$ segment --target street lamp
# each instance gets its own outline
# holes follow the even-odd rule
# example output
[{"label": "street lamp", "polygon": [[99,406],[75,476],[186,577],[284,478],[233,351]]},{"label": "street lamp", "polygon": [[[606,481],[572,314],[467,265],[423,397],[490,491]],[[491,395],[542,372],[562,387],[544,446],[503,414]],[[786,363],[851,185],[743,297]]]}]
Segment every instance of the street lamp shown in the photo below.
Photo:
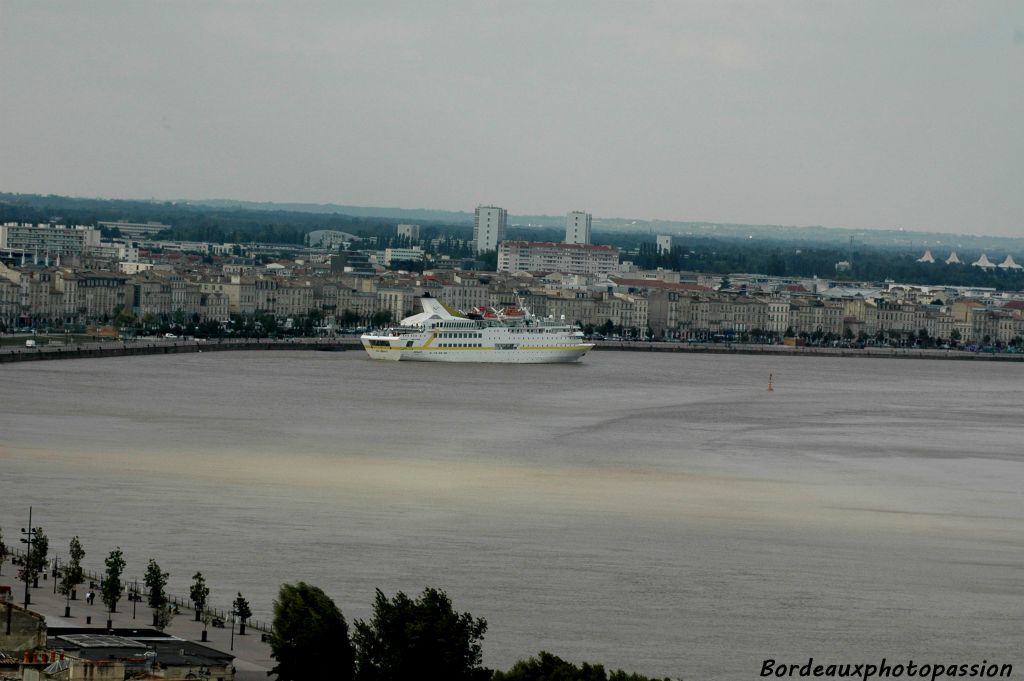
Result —
[{"label": "street lamp", "polygon": [[230,613],[231,615],[231,631],[230,646],[230,650],[233,651],[233,644],[235,629],[235,621],[236,611],[233,607]]},{"label": "street lamp", "polygon": [[[65,574],[65,583],[63,589],[65,593],[66,599],[65,612],[64,614],[65,618],[70,618],[70,605],[71,593],[72,589],[75,585],[74,584],[68,585],[66,581],[67,579],[67,574]],[[64,569],[67,570],[67,567]]]},{"label": "street lamp", "polygon": [[24,606],[27,609],[30,603],[29,585],[33,563],[33,547],[36,540],[37,528],[32,528],[32,507],[30,506],[28,530],[21,528],[21,533],[25,536],[20,539],[21,543],[27,544],[25,564],[23,571],[25,582]]},{"label": "street lamp", "polygon": [[54,580],[53,589],[53,593],[56,594],[57,592],[57,585],[59,577],[59,556],[55,556],[54,560],[53,573]]}]

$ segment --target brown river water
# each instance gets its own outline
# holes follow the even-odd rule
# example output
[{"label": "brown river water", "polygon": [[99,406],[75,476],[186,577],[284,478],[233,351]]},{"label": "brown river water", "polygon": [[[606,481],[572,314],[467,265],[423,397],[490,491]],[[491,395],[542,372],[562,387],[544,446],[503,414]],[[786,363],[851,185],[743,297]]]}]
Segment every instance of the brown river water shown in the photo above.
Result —
[{"label": "brown river water", "polygon": [[126,552],[128,576],[141,576],[150,557],[171,573],[171,591],[185,593],[195,570],[209,579],[212,603],[224,607],[241,590],[265,618],[280,583],[301,580],[324,587],[350,620],[367,617],[375,589],[416,593],[430,585],[448,590],[457,608],[488,619],[484,663],[499,669],[540,650],[650,674],[696,679],[758,679],[762,660],[873,663],[886,659],[970,664],[985,659],[1024,668],[1024,365],[967,362],[656,354],[606,352],[590,354],[578,365],[510,366],[373,362],[360,352],[235,352],[0,365],[0,527],[9,543],[26,523],[29,504],[59,553],[77,533],[93,569],[116,544]]}]

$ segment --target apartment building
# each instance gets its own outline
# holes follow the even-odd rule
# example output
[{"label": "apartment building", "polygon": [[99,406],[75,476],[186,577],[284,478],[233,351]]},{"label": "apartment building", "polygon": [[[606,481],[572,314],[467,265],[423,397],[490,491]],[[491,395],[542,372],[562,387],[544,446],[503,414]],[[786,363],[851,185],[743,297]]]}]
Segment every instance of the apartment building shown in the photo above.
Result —
[{"label": "apartment building", "polygon": [[619,249],[609,245],[567,244],[544,242],[506,241],[501,243],[498,254],[498,271],[511,273],[520,272],[558,272],[572,274],[607,276],[618,271],[619,259]]},{"label": "apartment building", "polygon": [[472,279],[459,282],[451,282],[442,284],[439,298],[446,304],[458,310],[467,311],[480,307],[488,306],[489,300],[489,290],[487,286],[482,284],[477,280]]},{"label": "apartment building", "polygon": [[591,214],[580,211],[569,212],[566,218],[566,231],[565,244],[591,244],[592,218]]},{"label": "apartment building", "polygon": [[7,330],[16,326],[21,313],[20,294],[20,287],[15,283],[5,278],[0,277],[0,328]]},{"label": "apartment building", "polygon": [[103,271],[76,271],[66,268],[54,271],[54,290],[62,294],[62,317],[64,322],[84,324],[89,321],[113,318],[121,309],[130,309],[132,305],[132,289],[129,276],[118,273]]},{"label": "apartment building", "polygon": [[475,213],[475,217],[473,238],[476,252],[481,253],[496,250],[498,246],[505,238],[507,226],[507,210],[494,206],[477,206]]},{"label": "apartment building", "polygon": [[29,251],[41,257],[45,254],[54,256],[81,255],[100,245],[100,231],[92,227],[45,224],[33,225],[29,224],[7,223],[0,226],[0,249],[11,249]]}]

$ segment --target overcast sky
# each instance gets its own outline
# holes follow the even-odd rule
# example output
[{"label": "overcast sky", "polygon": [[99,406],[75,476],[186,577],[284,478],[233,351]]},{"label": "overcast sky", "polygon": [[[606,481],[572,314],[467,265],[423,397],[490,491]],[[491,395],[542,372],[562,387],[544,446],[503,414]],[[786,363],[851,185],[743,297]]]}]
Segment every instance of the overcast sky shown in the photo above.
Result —
[{"label": "overcast sky", "polygon": [[1024,1],[961,2],[720,2],[200,2],[0,2],[0,190],[120,198],[224,198],[466,210],[491,202],[517,214],[561,214],[578,208],[605,217],[915,229],[1024,236]]}]

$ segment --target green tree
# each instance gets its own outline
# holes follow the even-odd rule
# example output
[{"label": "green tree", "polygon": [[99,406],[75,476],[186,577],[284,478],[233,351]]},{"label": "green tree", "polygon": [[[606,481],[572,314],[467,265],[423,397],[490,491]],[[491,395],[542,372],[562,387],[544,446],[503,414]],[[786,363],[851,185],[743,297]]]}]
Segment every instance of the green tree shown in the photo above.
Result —
[{"label": "green tree", "polygon": [[119,305],[116,309],[115,315],[112,321],[113,325],[117,328],[121,328],[125,326],[133,325],[136,320],[135,316],[131,311],[131,309]]},{"label": "green tree", "polygon": [[541,651],[538,656],[517,662],[508,672],[494,672],[493,681],[671,681],[667,677],[660,679],[635,674],[631,674],[618,670],[607,673],[602,665],[585,663],[577,666],[545,651]]},{"label": "green tree", "polygon": [[342,313],[338,322],[344,327],[357,326],[360,320],[360,315],[354,311],[346,308]]},{"label": "green tree", "polygon": [[25,580],[26,579],[33,581],[33,586],[38,587],[38,580],[40,573],[45,570],[46,560],[48,552],[48,538],[41,527],[37,526],[34,530],[31,541],[28,547],[25,563],[19,574],[19,579]]},{"label": "green tree", "polygon": [[239,632],[240,635],[245,635],[245,628],[247,620],[253,615],[248,601],[238,592],[237,598],[233,602],[233,611],[238,618],[240,627]]},{"label": "green tree", "polygon": [[391,601],[378,589],[376,593],[373,617],[367,622],[356,620],[353,641],[356,652],[356,665],[360,681],[394,681],[426,676],[454,681],[485,681],[491,678],[491,671],[482,666],[481,642],[488,626],[484,618],[475,619],[468,613],[455,613],[450,599],[444,591],[428,588],[414,601],[400,591]]},{"label": "green tree", "polygon": [[126,565],[123,553],[119,546],[108,555],[105,560],[106,570],[105,576],[101,581],[101,599],[111,613],[116,612],[116,606],[121,597],[122,585],[120,579]]},{"label": "green tree", "polygon": [[3,541],[3,534],[1,529],[0,532],[0,571],[2,571],[3,564],[6,560],[8,554],[8,550],[6,545]]},{"label": "green tree", "polygon": [[71,597],[79,584],[83,583],[84,579],[83,569],[81,565],[81,560],[85,557],[85,552],[77,535],[70,540],[69,547],[69,551],[70,559],[64,571],[63,580],[60,586],[60,592],[67,597]]},{"label": "green tree", "polygon": [[158,611],[166,605],[168,600],[166,595],[165,588],[170,574],[162,571],[154,559],[150,559],[144,576],[144,583],[147,589],[147,602],[154,612],[154,625],[157,625]]},{"label": "green tree", "polygon": [[270,671],[280,681],[305,681],[313,679],[333,679],[344,681],[354,679],[354,656],[346,621],[334,602],[318,587],[301,582],[293,585],[285,584],[280,587],[278,598],[274,602],[273,632],[270,636],[272,656],[278,664]]},{"label": "green tree", "polygon": [[381,310],[374,313],[371,318],[371,325],[375,327],[382,327],[387,325],[392,322],[393,315],[390,310]]},{"label": "green tree", "polygon": [[210,591],[201,572],[197,572],[193,577],[193,582],[190,588],[190,598],[193,602],[195,606],[195,621],[200,621],[202,612],[205,608],[207,603]]},{"label": "green tree", "polygon": [[169,602],[165,600],[164,604],[155,610],[154,611],[154,619],[153,623],[155,628],[161,632],[167,628],[175,616],[175,611]]}]

